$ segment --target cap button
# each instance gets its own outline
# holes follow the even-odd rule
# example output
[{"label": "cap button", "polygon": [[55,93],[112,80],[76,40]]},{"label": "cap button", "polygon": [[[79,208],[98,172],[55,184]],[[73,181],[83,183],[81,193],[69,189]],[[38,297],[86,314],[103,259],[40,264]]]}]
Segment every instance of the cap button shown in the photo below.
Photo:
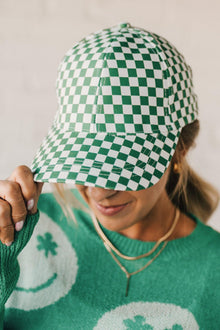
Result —
[{"label": "cap button", "polygon": [[118,27],[122,28],[126,28],[127,26],[127,28],[131,27],[130,23],[124,22],[118,25],[120,26]]}]

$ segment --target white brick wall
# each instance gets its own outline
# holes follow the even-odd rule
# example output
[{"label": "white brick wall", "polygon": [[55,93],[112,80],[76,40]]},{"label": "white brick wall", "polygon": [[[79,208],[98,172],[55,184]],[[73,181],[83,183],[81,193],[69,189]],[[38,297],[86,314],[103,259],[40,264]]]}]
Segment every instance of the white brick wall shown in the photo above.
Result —
[{"label": "white brick wall", "polygon": [[[216,0],[185,0],[181,1],[171,0],[54,0],[0,0],[0,149],[0,179],[7,177],[16,165],[23,164],[30,164],[36,150],[50,125],[57,107],[54,86],[58,63],[66,51],[76,42],[88,34],[102,28],[116,24],[123,21],[128,21],[133,25],[142,27],[162,35],[175,44],[184,55],[193,68],[194,76],[194,82],[199,99],[201,124],[202,128],[197,144],[197,148],[190,153],[190,160],[195,169],[219,188],[220,184],[219,164],[220,160],[220,131],[219,127],[220,119],[220,97],[219,88],[220,66],[220,45],[219,41],[220,25],[219,15],[220,9],[220,2]],[[220,208],[211,219],[211,224],[220,230]]]}]

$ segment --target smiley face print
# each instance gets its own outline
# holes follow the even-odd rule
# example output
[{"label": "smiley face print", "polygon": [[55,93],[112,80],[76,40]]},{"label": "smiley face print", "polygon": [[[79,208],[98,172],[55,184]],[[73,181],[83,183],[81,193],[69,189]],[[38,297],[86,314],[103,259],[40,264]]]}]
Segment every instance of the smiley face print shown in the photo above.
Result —
[{"label": "smiley face print", "polygon": [[112,330],[137,330],[141,329],[146,330],[186,330],[191,329],[196,330],[200,329],[192,313],[187,310],[173,304],[168,304],[156,302],[134,302],[126,305],[120,306],[104,314],[97,324],[94,330],[101,330],[105,329]]},{"label": "smiley face print", "polygon": [[45,307],[57,301],[68,293],[75,282],[78,269],[76,252],[60,227],[55,223],[45,214],[41,212],[40,219],[28,244],[19,256],[18,260],[20,265],[20,276],[16,287],[8,301],[6,307],[26,310],[26,311]]}]

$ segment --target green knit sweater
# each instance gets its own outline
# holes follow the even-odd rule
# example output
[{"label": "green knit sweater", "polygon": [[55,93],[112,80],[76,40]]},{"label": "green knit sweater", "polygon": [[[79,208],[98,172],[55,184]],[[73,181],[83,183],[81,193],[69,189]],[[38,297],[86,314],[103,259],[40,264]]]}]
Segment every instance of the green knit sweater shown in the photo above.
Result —
[{"label": "green knit sweater", "polygon": [[[0,312],[2,321],[4,305],[7,300],[4,316],[4,329],[29,329],[33,330],[78,329],[108,329],[146,330],[154,329],[158,330],[205,329],[216,330],[220,329],[220,234],[193,217],[197,224],[192,234],[187,237],[170,241],[157,259],[146,269],[131,277],[128,296],[125,296],[126,282],[126,276],[103,245],[94,228],[90,216],[81,210],[74,210],[77,221],[77,225],[66,219],[54,198],[51,194],[44,194],[40,196],[39,207],[41,214],[40,219],[29,242],[18,258],[20,266],[20,276],[16,257],[29,239],[38,220],[38,215],[29,216],[22,231],[16,234],[16,239],[10,248],[0,244]],[[133,240],[103,228],[105,233],[121,252],[130,255],[137,255],[142,254],[151,249],[155,243]],[[130,272],[140,268],[147,262],[146,258],[138,261],[127,261],[120,259],[122,263]]]}]

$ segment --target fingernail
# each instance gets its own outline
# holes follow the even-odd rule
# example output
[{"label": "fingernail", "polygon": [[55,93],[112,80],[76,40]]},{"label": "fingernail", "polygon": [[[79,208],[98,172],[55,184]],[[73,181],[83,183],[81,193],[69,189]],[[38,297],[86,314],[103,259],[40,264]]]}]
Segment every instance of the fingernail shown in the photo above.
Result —
[{"label": "fingernail", "polygon": [[27,208],[29,211],[33,209],[32,208],[34,207],[34,199],[30,199],[27,203]]},{"label": "fingernail", "polygon": [[10,247],[13,242],[12,241],[10,242],[6,242],[5,245],[9,247],[9,245]]},{"label": "fingernail", "polygon": [[15,226],[16,231],[20,231],[23,227],[24,221],[20,221],[16,223]]}]

